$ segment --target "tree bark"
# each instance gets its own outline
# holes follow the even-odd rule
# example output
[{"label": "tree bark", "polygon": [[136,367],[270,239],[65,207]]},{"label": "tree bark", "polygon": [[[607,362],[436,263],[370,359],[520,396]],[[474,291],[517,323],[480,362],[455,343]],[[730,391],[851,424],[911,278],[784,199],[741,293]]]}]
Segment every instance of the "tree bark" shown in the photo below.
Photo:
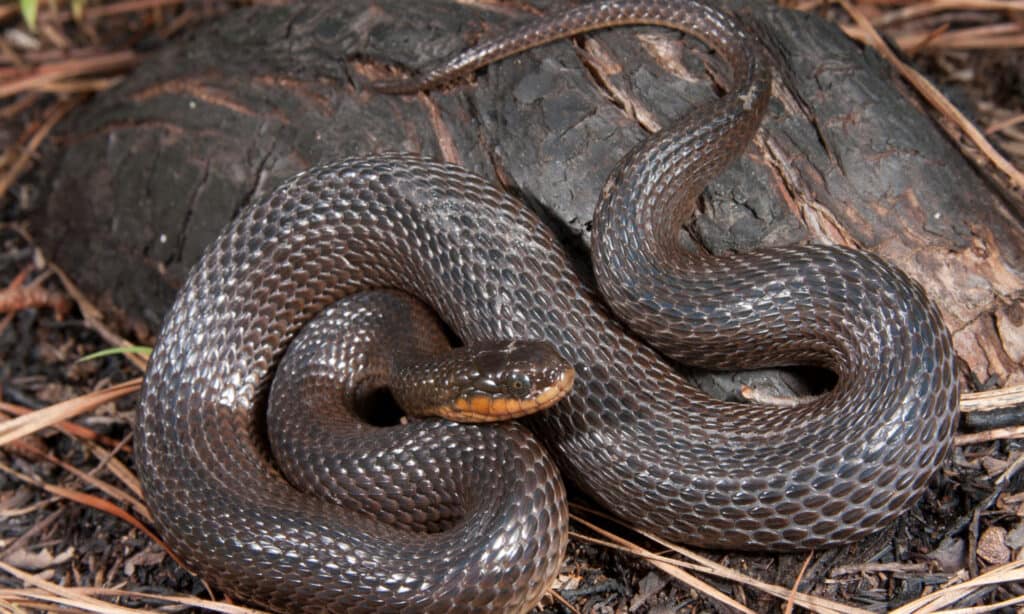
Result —
[{"label": "tree bark", "polygon": [[[695,105],[716,96],[719,66],[713,53],[691,38],[659,28],[617,28],[536,49],[494,65],[449,88],[409,97],[375,95],[361,87],[368,81],[423,66],[563,3],[542,1],[476,5],[442,0],[340,0],[243,9],[153,54],[120,86],[99,96],[68,122],[46,159],[42,194],[32,220],[44,249],[88,291],[138,317],[154,330],[192,264],[242,205],[271,191],[283,179],[320,162],[378,151],[409,151],[461,164],[519,196],[554,227],[585,268],[591,213],[609,171],[632,146]],[[759,135],[743,157],[710,186],[683,240],[714,253],[809,241],[854,245],[880,254],[916,278],[939,304],[968,376],[978,383],[1024,383],[1024,208],[1004,195],[964,158],[878,55],[861,48],[817,16],[740,0],[728,4],[764,44],[774,65],[774,99]]]}]

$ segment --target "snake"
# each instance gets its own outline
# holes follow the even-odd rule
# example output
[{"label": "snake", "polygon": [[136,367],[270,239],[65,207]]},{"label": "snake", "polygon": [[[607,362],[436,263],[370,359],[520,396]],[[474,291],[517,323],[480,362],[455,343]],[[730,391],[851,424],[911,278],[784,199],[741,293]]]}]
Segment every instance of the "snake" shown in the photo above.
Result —
[{"label": "snake", "polygon": [[[560,477],[631,526],[670,540],[715,549],[786,551],[816,549],[857,540],[889,524],[919,497],[951,448],[959,397],[952,342],[938,309],[915,281],[877,255],[841,245],[795,245],[713,256],[684,249],[679,237],[705,184],[749,147],[772,98],[769,57],[734,18],[697,0],[601,0],[544,16],[417,74],[374,84],[371,89],[394,96],[442,86],[523,49],[600,28],[624,25],[659,25],[697,37],[722,58],[729,74],[727,91],[641,142],[616,165],[595,208],[591,246],[595,283],[575,270],[573,260],[534,210],[462,167],[405,153],[376,153],[318,165],[293,177],[240,212],[192,269],[166,317],[148,367],[137,417],[136,463],[156,527],[189,568],[246,602],[281,611],[525,611],[536,603],[557,572],[564,549],[567,514]],[[265,407],[284,355],[303,329],[365,291],[408,293],[443,321],[445,332],[466,345],[498,340],[547,342],[571,365],[576,377],[567,396],[552,407],[509,423],[462,425],[426,418],[392,426],[371,425],[340,446],[363,461],[342,471],[350,505],[320,498],[290,483],[271,456]],[[784,404],[720,400],[701,391],[680,373],[679,364],[720,370],[808,364],[830,370],[837,383],[822,393]],[[368,442],[371,434],[413,427],[421,429],[385,454]],[[319,367],[295,371],[299,377],[338,362],[329,348]],[[508,484],[498,487],[484,479],[499,472]]]}]

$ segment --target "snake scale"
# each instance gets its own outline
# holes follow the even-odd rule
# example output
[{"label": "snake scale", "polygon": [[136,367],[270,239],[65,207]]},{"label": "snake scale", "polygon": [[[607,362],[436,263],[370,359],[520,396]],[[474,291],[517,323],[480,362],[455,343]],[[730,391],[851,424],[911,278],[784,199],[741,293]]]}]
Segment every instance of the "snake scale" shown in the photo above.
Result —
[{"label": "snake scale", "polygon": [[[602,0],[544,18],[466,52],[418,78],[377,85],[381,91],[405,92],[428,88],[531,46],[601,27],[631,24],[661,25],[695,35],[721,55],[732,72],[730,91],[643,142],[620,163],[603,190],[593,228],[593,261],[600,292],[579,278],[552,233],[530,209],[464,169],[407,155],[382,153],[320,166],[298,175],[240,213],[194,268],[169,313],[149,365],[138,418],[137,459],[145,496],[168,543],[193,570],[246,601],[282,611],[523,611],[535,603],[557,569],[565,544],[566,508],[559,473],[619,517],[668,539],[713,548],[784,550],[818,548],[863,537],[890,521],[921,493],[950,447],[959,396],[950,337],[920,287],[877,256],[837,246],[795,246],[713,258],[683,252],[677,236],[704,184],[747,147],[768,105],[771,81],[763,53],[730,17],[695,0]],[[363,488],[361,509],[345,509],[294,489],[270,462],[262,412],[272,376],[288,344],[315,315],[342,298],[379,287],[404,291],[427,303],[462,341],[531,339],[549,341],[576,369],[575,387],[565,401],[518,424],[466,426],[423,420],[397,449],[379,454],[357,439],[347,445],[360,463],[344,472]],[[709,398],[676,373],[673,362],[716,368],[802,364],[826,367],[838,376],[831,391],[791,406],[741,404]],[[421,534],[409,530],[432,499],[458,506],[440,526]]]}]

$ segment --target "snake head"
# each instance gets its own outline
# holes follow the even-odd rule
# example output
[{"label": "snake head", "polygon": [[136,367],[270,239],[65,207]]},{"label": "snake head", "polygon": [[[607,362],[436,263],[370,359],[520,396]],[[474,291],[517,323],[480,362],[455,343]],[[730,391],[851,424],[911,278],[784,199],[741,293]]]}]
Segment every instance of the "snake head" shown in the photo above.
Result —
[{"label": "snake head", "polygon": [[460,422],[490,422],[518,418],[550,407],[566,396],[571,390],[575,374],[574,369],[550,343],[539,341],[497,341],[469,345],[454,349],[431,367],[434,377],[426,378],[434,383],[432,394],[420,396],[433,400],[413,410],[405,406],[406,411],[419,415],[433,415]]}]

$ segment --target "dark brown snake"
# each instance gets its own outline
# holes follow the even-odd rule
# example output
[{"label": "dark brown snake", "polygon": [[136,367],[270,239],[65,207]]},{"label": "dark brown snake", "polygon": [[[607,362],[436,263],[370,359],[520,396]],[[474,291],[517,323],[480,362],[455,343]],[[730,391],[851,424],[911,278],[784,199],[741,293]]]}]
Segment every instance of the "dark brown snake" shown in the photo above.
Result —
[{"label": "dark brown snake", "polygon": [[[531,46],[600,27],[627,24],[658,24],[696,35],[721,54],[733,73],[730,92],[649,139],[626,157],[609,180],[595,214],[593,258],[603,300],[575,275],[566,254],[534,213],[480,178],[454,166],[403,155],[376,155],[317,167],[292,179],[240,214],[195,267],[169,313],[150,363],[138,419],[137,459],[146,497],[162,535],[193,570],[246,601],[281,610],[522,611],[537,600],[556,572],[565,542],[566,508],[553,457],[562,474],[617,516],[669,539],[707,547],[775,550],[817,548],[862,537],[892,520],[921,493],[950,446],[959,397],[950,337],[919,286],[875,256],[831,245],[776,248],[712,259],[682,252],[676,237],[703,185],[748,146],[768,103],[771,82],[762,53],[730,18],[693,0],[600,1],[543,20],[465,54],[418,79],[385,86],[396,93],[425,88]],[[576,369],[576,385],[566,401],[524,420],[534,436],[518,425],[465,426],[427,420],[410,425],[410,439],[383,453],[358,438],[343,445],[358,459],[341,473],[354,482],[351,509],[298,492],[270,465],[261,417],[270,381],[285,348],[310,319],[340,298],[377,287],[403,290],[427,302],[463,341],[534,339],[550,341]],[[719,401],[699,392],[675,371],[669,361],[715,368],[802,364],[825,366],[838,376],[832,391],[793,406],[761,406]],[[407,527],[424,521],[435,529],[419,535]],[[435,501],[452,507],[429,512]]]}]

